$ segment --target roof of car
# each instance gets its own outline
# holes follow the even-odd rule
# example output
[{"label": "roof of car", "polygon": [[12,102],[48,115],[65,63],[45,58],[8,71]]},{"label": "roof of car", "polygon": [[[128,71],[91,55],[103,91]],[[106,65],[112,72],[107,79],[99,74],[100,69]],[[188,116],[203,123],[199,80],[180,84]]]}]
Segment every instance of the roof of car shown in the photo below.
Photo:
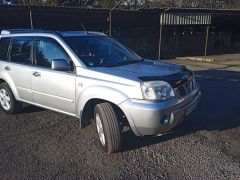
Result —
[{"label": "roof of car", "polygon": [[85,31],[68,31],[64,32],[57,32],[59,33],[63,36],[65,37],[68,36],[106,36],[106,34],[100,32],[90,31],[89,32]]},{"label": "roof of car", "polygon": [[49,30],[33,29],[6,29],[8,30],[3,30],[1,31],[1,35],[19,34],[28,33],[41,33],[56,34],[64,37],[75,36],[106,36],[106,34],[99,32],[89,31],[53,31]]}]

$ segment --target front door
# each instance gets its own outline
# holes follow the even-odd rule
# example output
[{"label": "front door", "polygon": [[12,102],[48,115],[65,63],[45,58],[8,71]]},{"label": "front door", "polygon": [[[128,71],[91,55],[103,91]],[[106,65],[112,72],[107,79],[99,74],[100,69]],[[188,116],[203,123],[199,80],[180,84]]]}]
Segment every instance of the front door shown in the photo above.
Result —
[{"label": "front door", "polygon": [[34,102],[37,104],[67,113],[75,114],[75,86],[76,76],[74,71],[70,72],[56,71],[51,69],[51,61],[55,59],[63,59],[71,61],[69,57],[65,51],[58,42],[53,39],[49,38],[43,38],[39,37],[34,40],[35,45],[34,52],[35,66],[31,73],[31,83]]}]

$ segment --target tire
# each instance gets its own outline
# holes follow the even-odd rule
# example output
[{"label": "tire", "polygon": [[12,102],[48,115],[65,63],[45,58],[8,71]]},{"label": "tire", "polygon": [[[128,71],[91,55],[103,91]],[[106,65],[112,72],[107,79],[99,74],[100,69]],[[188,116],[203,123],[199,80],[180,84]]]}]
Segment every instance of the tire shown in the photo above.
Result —
[{"label": "tire", "polygon": [[109,103],[103,103],[96,105],[94,111],[94,119],[96,123],[96,127],[98,134],[100,145],[104,151],[108,154],[119,152],[121,149],[121,144],[122,146],[121,139],[121,134],[119,124],[116,113],[115,113],[113,108],[111,104]]},{"label": "tire", "polygon": [[1,83],[0,86],[0,105],[2,110],[6,113],[11,114],[15,114],[21,111],[22,107],[22,103],[18,102],[15,98],[10,88],[7,83]]}]

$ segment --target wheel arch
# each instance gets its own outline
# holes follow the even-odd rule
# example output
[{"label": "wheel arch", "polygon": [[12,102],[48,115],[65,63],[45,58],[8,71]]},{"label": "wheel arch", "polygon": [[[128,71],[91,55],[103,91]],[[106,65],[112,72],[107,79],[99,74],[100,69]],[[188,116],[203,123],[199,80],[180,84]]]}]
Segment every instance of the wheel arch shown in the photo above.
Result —
[{"label": "wheel arch", "polygon": [[0,84],[5,83],[3,82],[7,82],[6,81],[0,78]]},{"label": "wheel arch", "polygon": [[0,84],[3,83],[7,83],[11,90],[15,98],[15,99],[19,99],[19,96],[16,88],[14,82],[10,79],[8,79],[0,77]]},{"label": "wheel arch", "polygon": [[106,101],[117,105],[123,102],[128,99],[128,96],[122,92],[116,89],[108,87],[102,86],[93,86],[89,87],[80,92],[81,93],[77,96],[76,113],[79,117],[85,106],[90,100],[95,99]]},{"label": "wheel arch", "polygon": [[96,105],[102,103],[106,102],[111,104],[114,110],[117,114],[118,118],[119,116],[119,121],[123,121],[125,120],[121,118],[126,116],[125,115],[123,111],[118,105],[113,102],[109,101],[105,99],[97,98],[91,98],[93,99],[89,99],[85,104],[80,114],[80,127],[82,128],[89,124],[94,117],[94,109]]}]

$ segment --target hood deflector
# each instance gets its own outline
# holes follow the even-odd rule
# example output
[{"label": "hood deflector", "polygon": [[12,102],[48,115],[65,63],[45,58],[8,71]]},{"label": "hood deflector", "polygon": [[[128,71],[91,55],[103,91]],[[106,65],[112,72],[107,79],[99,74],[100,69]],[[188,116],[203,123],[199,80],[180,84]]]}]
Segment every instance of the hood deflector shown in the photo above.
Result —
[{"label": "hood deflector", "polygon": [[140,80],[145,81],[154,81],[161,80],[167,82],[174,88],[176,88],[176,87],[186,83],[190,80],[193,79],[193,73],[185,67],[183,65],[182,70],[183,71],[174,74],[162,76],[149,76],[139,77]]}]

